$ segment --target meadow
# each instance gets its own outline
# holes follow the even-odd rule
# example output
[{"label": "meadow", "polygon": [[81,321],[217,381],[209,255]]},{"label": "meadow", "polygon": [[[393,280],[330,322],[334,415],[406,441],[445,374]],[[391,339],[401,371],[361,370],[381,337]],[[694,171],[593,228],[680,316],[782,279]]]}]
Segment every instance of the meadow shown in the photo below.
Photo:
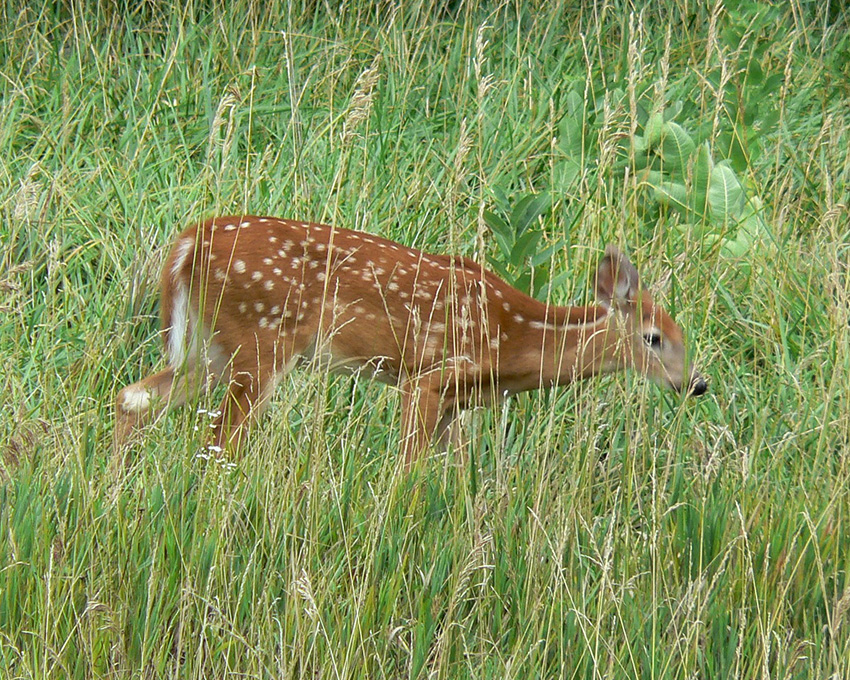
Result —
[{"label": "meadow", "polygon": [[[0,2],[0,627],[0,678],[850,678],[850,410],[850,14],[841,3],[665,0],[643,8],[629,2],[314,2],[25,2]],[[125,465],[114,465],[111,448],[114,393],[161,363],[157,291],[159,269],[172,236],[190,223],[213,215],[244,212],[313,220],[371,232],[426,250],[472,256],[538,297],[562,304],[589,301],[593,268],[607,242],[626,248],[648,285],[685,330],[692,360],[710,383],[707,395],[687,400],[632,373],[511,398],[499,408],[467,413],[465,453],[434,451],[408,475],[398,463],[398,392],[367,379],[300,370],[290,373],[241,456],[217,461],[199,457],[220,392],[159,419],[132,449]]]}]

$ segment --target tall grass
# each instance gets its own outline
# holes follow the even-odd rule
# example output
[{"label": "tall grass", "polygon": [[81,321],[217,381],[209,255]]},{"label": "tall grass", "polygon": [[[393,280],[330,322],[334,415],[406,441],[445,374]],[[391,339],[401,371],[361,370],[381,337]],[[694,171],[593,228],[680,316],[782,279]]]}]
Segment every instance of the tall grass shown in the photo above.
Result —
[{"label": "tall grass", "polygon": [[[850,369],[848,16],[840,4],[696,4],[674,0],[640,11],[629,3],[339,3],[177,3],[173,2],[0,5],[0,391],[0,678],[97,677],[850,678],[850,497]],[[435,454],[410,476],[398,469],[398,394],[367,379],[292,373],[240,459],[225,465],[197,458],[216,397],[159,420],[123,470],[110,468],[111,403],[117,387],[137,379],[160,359],[155,285],[165,246],[180,227],[207,215],[241,211],[301,217],[379,233],[421,248],[479,257],[498,254],[483,216],[503,195],[510,201],[546,190],[555,204],[535,227],[572,245],[554,256],[550,271],[570,275],[551,295],[559,302],[586,299],[590,271],[604,242],[624,245],[686,330],[695,361],[711,382],[708,396],[686,402],[633,376],[617,376],[518,399],[467,416],[468,456]],[[762,200],[769,236],[734,258],[655,196],[641,171],[637,143],[653,113],[665,112],[734,171],[748,197]]]}]

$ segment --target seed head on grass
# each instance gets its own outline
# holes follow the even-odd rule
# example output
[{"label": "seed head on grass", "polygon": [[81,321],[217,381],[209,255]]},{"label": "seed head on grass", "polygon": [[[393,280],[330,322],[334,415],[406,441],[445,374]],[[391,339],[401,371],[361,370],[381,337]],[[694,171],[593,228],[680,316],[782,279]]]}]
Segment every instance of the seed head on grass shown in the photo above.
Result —
[{"label": "seed head on grass", "polygon": [[492,28],[489,24],[485,23],[478,28],[476,33],[475,50],[475,56],[473,60],[473,64],[477,86],[477,99],[480,106],[495,83],[495,77],[491,74],[483,75],[483,70],[486,64],[486,60],[485,51],[489,43],[485,38],[485,33]]},{"label": "seed head on grass", "polygon": [[41,170],[40,165],[36,162],[29,169],[26,175],[21,181],[18,189],[14,197],[14,204],[12,212],[13,219],[15,223],[28,222],[37,216],[39,197],[42,192],[42,183],[38,181],[37,177]]},{"label": "seed head on grass", "polygon": [[[219,152],[222,166],[232,146],[234,127],[234,115],[235,109],[241,98],[237,90],[233,87],[228,87],[218,104],[210,130],[207,159],[208,165],[212,164],[214,156]],[[222,138],[221,130],[225,123],[227,127]]]},{"label": "seed head on grass", "polygon": [[318,619],[318,610],[314,596],[312,584],[309,576],[305,570],[302,570],[300,577],[294,582],[293,586],[294,590],[304,603],[304,610],[309,619],[314,622]]},{"label": "seed head on grass", "polygon": [[375,90],[379,77],[379,69],[382,58],[380,53],[375,56],[369,67],[360,74],[355,83],[353,95],[343,125],[342,139],[343,145],[348,145],[354,137],[357,129],[363,121],[367,119],[373,105]]}]

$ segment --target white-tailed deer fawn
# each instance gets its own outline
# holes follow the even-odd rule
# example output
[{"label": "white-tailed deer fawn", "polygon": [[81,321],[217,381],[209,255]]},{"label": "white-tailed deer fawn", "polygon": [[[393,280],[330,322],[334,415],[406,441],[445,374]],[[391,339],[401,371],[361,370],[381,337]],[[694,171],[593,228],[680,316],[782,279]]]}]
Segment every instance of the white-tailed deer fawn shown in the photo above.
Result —
[{"label": "white-tailed deer fawn", "polygon": [[179,235],[165,264],[161,284],[161,315],[169,367],[119,391],[116,407],[115,443],[119,449],[133,430],[151,414],[180,403],[223,379],[228,389],[215,424],[215,452],[229,445],[238,447],[248,420],[260,414],[282,377],[299,361],[315,360],[333,370],[368,370],[377,379],[399,387],[402,396],[401,447],[408,466],[435,436],[442,437],[456,413],[471,403],[489,403],[509,394],[571,382],[576,379],[631,367],[679,391],[698,395],[706,392],[706,383],[687,361],[681,331],[665,311],[654,304],[629,259],[609,246],[594,276],[598,306],[558,307],[527,297],[470,259],[425,253],[376,236],[322,225],[264,217],[236,216],[212,219]]}]

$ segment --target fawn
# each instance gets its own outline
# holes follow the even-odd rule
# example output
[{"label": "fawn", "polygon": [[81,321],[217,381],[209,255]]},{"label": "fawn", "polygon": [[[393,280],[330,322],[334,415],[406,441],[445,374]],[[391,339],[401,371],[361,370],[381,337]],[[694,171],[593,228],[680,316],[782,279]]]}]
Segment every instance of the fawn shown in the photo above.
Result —
[{"label": "fawn", "polygon": [[435,438],[442,439],[458,411],[474,403],[490,403],[510,394],[552,386],[631,367],[678,391],[701,396],[707,384],[687,361],[681,330],[641,284],[637,270],[623,254],[609,245],[595,273],[596,306],[560,307],[535,300],[512,287],[468,258],[428,254],[373,235],[319,224],[254,216],[230,216],[211,219],[179,234],[165,264],[161,281],[161,316],[169,367],[119,391],[116,406],[115,445],[119,450],[134,429],[169,406],[179,405],[223,379],[228,388],[214,427],[213,452],[240,445],[248,422],[260,414],[283,376],[299,362],[314,360],[331,370],[367,370],[379,381],[398,386],[401,393],[401,448],[407,468]]}]

